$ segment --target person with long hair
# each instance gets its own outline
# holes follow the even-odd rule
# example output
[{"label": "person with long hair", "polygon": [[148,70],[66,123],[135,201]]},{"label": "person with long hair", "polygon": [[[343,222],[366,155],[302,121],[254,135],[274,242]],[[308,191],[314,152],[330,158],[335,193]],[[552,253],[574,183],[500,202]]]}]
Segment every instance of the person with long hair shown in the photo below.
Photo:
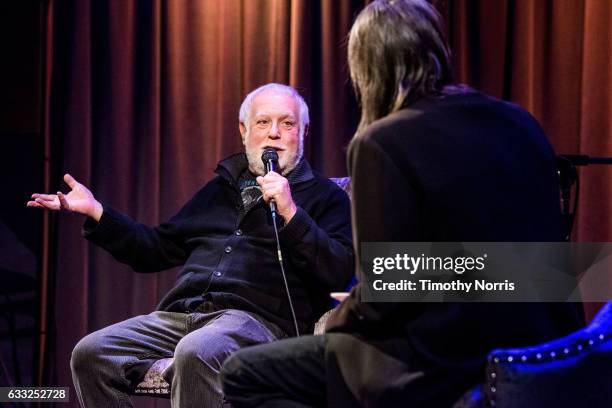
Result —
[{"label": "person with long hair", "polygon": [[[363,242],[554,242],[563,240],[563,224],[560,211],[554,152],[536,120],[522,108],[482,94],[453,81],[449,51],[436,9],[424,0],[377,0],[368,5],[358,16],[349,34],[348,59],[351,79],[361,107],[361,120],[348,152],[348,165],[352,182],[354,243],[358,259]],[[235,407],[443,407],[452,406],[465,392],[485,379],[486,356],[492,349],[537,344],[568,333],[582,325],[582,318],[575,305],[552,303],[424,303],[362,302],[363,278],[329,318],[324,335],[297,338],[244,349],[227,360],[221,372],[226,399]],[[358,271],[361,278],[372,271]]]}]

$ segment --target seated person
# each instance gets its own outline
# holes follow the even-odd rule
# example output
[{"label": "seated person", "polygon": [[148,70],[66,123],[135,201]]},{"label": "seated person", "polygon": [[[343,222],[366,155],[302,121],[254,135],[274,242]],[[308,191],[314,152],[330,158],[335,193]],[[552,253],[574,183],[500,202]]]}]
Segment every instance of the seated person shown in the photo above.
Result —
[{"label": "seated person", "polygon": [[[354,260],[351,238],[349,196],[330,180],[313,172],[303,156],[304,139],[309,123],[308,108],[301,96],[290,86],[269,84],[256,89],[245,98],[240,109],[239,126],[245,151],[222,160],[215,171],[219,175],[211,180],[168,221],[154,228],[138,223],[98,201],[86,187],[67,174],[64,179],[72,190],[67,194],[35,194],[27,206],[55,210],[63,210],[87,215],[83,232],[87,239],[110,252],[116,259],[141,272],[157,271],[180,265],[184,265],[175,285],[161,301],[155,312],[126,320],[89,334],[76,345],[72,355],[71,368],[80,404],[84,407],[132,407],[128,394],[155,360],[173,356],[172,363],[164,374],[171,386],[172,407],[219,407],[223,400],[218,375],[222,362],[238,349],[295,335],[296,327],[303,333],[312,330],[313,324],[329,305],[328,292],[343,289],[352,277]],[[272,199],[275,203],[286,278],[295,312],[293,319],[279,263],[271,214],[268,205]],[[278,156],[278,172],[266,172],[261,158],[264,149],[276,149]]]},{"label": "seated person", "polygon": [[[425,0],[380,0],[370,3],[357,18],[349,35],[348,58],[350,74],[361,105],[361,122],[349,148],[348,161],[353,184],[353,211],[356,249],[362,242],[558,242],[564,238],[555,165],[555,154],[537,122],[522,109],[452,82],[450,56],[436,10]],[[583,319],[574,304],[542,303],[411,303],[361,302],[363,279],[327,321],[327,334],[290,339],[242,350],[228,359],[221,372],[226,399],[236,408],[251,407],[450,407],[468,389],[484,380],[486,356],[493,348],[516,347],[543,342],[578,329]]]}]

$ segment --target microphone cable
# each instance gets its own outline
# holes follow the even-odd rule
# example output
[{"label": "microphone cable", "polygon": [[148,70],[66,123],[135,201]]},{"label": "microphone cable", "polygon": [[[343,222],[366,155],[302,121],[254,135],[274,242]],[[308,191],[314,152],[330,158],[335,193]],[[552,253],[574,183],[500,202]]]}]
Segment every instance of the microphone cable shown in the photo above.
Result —
[{"label": "microphone cable", "polygon": [[276,224],[277,215],[275,210],[272,210],[271,212],[276,241],[277,249],[277,254],[282,276],[292,317],[295,329],[296,337],[299,337],[300,335],[292,300],[289,289],[284,268],[282,254],[278,232],[277,223]]}]

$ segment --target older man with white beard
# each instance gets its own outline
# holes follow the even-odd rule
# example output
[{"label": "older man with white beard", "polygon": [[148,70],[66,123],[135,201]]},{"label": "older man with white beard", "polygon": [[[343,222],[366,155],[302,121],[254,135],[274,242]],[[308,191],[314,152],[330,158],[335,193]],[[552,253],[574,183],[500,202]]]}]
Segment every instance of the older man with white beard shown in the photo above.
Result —
[{"label": "older man with white beard", "polygon": [[[303,157],[303,143],[309,123],[308,108],[301,96],[291,87],[278,84],[267,84],[249,93],[240,108],[239,125],[245,151],[222,160],[216,170],[217,176],[209,182],[170,220],[154,228],[139,223],[99,202],[86,187],[67,174],[63,177],[71,190],[68,194],[34,194],[27,206],[53,210],[64,210],[85,215],[84,234],[87,239],[107,250],[118,260],[141,272],[157,271],[180,265],[184,265],[175,285],[160,302],[157,311],[120,322],[87,335],[76,346],[72,354],[71,367],[79,401],[83,407],[132,407],[128,395],[154,361],[161,358],[174,357],[164,376],[171,385],[172,407],[218,407],[223,402],[218,374],[223,360],[240,348],[295,335],[296,326],[303,332],[311,330],[314,321],[328,306],[327,293],[344,288],[353,272],[349,200],[345,193],[325,177],[315,174]],[[278,259],[273,221],[268,204],[272,199],[275,203],[284,268],[295,314],[294,321]],[[265,149],[274,149],[278,155],[278,172],[266,172],[261,157]]]}]

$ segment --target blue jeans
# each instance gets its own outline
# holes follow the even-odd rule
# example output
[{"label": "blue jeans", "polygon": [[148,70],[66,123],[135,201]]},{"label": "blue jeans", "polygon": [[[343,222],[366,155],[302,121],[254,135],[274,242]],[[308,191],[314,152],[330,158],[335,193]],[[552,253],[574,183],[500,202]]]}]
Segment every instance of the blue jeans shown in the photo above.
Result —
[{"label": "blue jeans", "polygon": [[219,373],[222,363],[232,353],[244,347],[273,341],[287,336],[279,327],[251,313],[232,309],[206,312],[184,313],[158,311],[126,320],[89,334],[80,341],[73,350],[71,361],[72,376],[81,407],[132,407],[129,394],[141,380],[152,363],[157,359],[173,357],[173,362],[164,373],[164,377],[171,385],[171,403],[173,407],[220,407],[223,401]]}]

